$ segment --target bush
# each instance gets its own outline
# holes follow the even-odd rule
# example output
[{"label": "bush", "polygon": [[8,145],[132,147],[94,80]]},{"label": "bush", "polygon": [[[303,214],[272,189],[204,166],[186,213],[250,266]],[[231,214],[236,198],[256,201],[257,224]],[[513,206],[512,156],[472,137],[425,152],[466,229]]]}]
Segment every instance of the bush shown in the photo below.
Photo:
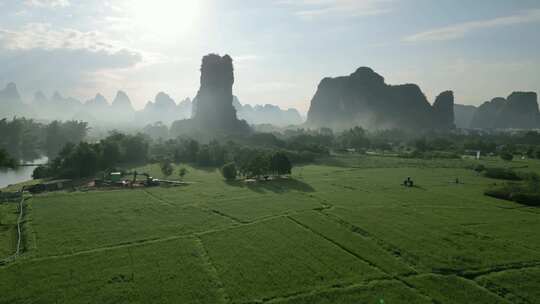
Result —
[{"label": "bush", "polygon": [[51,177],[51,173],[48,167],[41,165],[40,165],[33,170],[32,177],[34,179],[41,179]]},{"label": "bush", "polygon": [[513,155],[511,153],[507,152],[504,152],[500,154],[500,158],[506,161],[512,161],[513,159]]},{"label": "bush", "polygon": [[490,178],[507,180],[511,180],[515,181],[522,180],[522,179],[517,173],[510,169],[502,168],[486,168],[484,172],[484,176]]},{"label": "bush", "polygon": [[237,171],[235,163],[227,163],[222,167],[221,172],[224,178],[229,181],[234,180],[236,179],[237,175]]},{"label": "bush", "polygon": [[496,187],[486,190],[484,194],[495,198],[507,200],[516,202],[522,204],[532,206],[540,206],[540,192],[532,192],[527,185],[511,184],[507,184],[502,186]]},{"label": "bush", "polygon": [[475,166],[474,166],[473,170],[479,173],[485,171],[486,169],[486,167],[484,165],[480,164]]},{"label": "bush", "polygon": [[163,175],[167,177],[173,174],[174,169],[170,162],[163,162],[160,164],[160,168]]},{"label": "bush", "polygon": [[181,167],[183,168],[180,168],[178,174],[181,180],[182,179],[183,179],[188,172],[188,171],[185,167]]}]

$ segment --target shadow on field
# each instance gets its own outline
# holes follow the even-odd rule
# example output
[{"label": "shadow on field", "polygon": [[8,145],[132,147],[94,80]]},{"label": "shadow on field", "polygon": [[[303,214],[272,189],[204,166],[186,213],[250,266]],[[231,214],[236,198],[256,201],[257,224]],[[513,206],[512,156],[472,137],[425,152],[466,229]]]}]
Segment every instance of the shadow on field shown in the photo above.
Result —
[{"label": "shadow on field", "polygon": [[216,167],[208,166],[203,166],[194,164],[190,165],[195,169],[206,172],[207,173],[212,173],[219,169],[214,168]]},{"label": "shadow on field", "polygon": [[308,184],[304,182],[294,179],[281,179],[277,180],[265,181],[260,181],[249,183],[242,181],[225,181],[230,186],[245,188],[247,188],[252,191],[260,193],[270,192],[279,193],[285,193],[289,191],[309,192],[313,192],[316,190]]}]

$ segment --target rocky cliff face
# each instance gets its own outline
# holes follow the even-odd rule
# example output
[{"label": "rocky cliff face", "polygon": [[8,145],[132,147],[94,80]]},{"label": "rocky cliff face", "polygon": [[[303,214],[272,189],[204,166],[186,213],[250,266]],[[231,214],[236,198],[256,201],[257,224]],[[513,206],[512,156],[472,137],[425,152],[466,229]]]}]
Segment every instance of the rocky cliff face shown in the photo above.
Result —
[{"label": "rocky cliff face", "polygon": [[[308,115],[307,126],[318,127],[330,127],[336,129],[342,129],[360,125],[361,126],[370,129],[401,128],[412,129],[451,128],[453,123],[453,94],[446,92],[442,94],[436,108],[432,107],[418,86],[414,84],[399,85],[395,86],[386,84],[383,77],[366,67],[362,67],[349,76],[323,79],[319,85],[316,93],[312,100]],[[442,119],[443,123],[439,123]]]},{"label": "rocky cliff face", "polygon": [[476,111],[471,122],[471,128],[488,129],[506,129],[510,128],[521,129],[530,129],[540,127],[540,116],[537,99],[537,94],[533,92],[513,92],[507,99],[499,97],[495,98],[488,102],[483,103]]},{"label": "rocky cliff face", "polygon": [[446,91],[438,95],[433,105],[434,113],[435,114],[436,122],[439,126],[439,128],[446,129],[451,129],[455,128],[454,103],[454,96],[452,91]]},{"label": "rocky cliff face", "polygon": [[205,130],[229,132],[243,132],[248,131],[247,122],[238,120],[235,109],[233,106],[233,99],[232,88],[234,81],[232,58],[228,55],[222,56],[211,54],[204,57],[202,61],[200,81],[200,88],[195,98],[193,121],[201,128]]}]

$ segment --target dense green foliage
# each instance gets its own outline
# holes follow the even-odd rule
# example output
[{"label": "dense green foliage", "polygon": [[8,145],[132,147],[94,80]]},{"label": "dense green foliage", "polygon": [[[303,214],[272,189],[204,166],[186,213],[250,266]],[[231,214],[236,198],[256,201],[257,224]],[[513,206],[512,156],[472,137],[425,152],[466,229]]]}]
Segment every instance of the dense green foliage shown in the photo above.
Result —
[{"label": "dense green foliage", "polygon": [[98,143],[90,143],[82,142],[76,145],[70,143],[66,144],[54,159],[46,166],[37,167],[34,172],[33,178],[57,177],[68,178],[78,178],[94,176],[98,171],[111,169],[121,164],[132,164],[145,162],[148,156],[148,143],[146,138],[140,134],[136,135],[126,135],[119,133],[114,133]]},{"label": "dense green foliage", "polygon": [[497,198],[502,199],[514,201],[522,204],[536,206],[540,206],[540,178],[536,173],[525,175],[525,181],[520,183],[513,182],[500,185],[496,185],[492,186],[484,192],[486,195]]},{"label": "dense green foliage", "polygon": [[39,123],[31,119],[19,118],[15,118],[11,120],[4,119],[0,120],[0,149],[5,149],[14,159],[31,160],[35,159],[44,154],[50,158],[54,158],[66,143],[78,143],[86,137],[88,131],[88,127],[87,123],[79,121],[65,121],[67,122],[54,121],[48,124]]},{"label": "dense green foliage", "polygon": [[168,178],[169,177],[171,176],[174,170],[174,169],[170,162],[166,161],[165,161],[160,164],[160,168],[163,175]]},{"label": "dense green foliage", "polygon": [[8,155],[7,151],[3,150],[5,149],[0,149],[0,168],[14,168],[17,164],[17,162],[12,158]]},{"label": "dense green foliage", "polygon": [[221,169],[222,174],[225,179],[230,181],[235,180],[237,176],[237,172],[236,165],[233,163],[226,163]]},{"label": "dense green foliage", "polygon": [[499,179],[506,180],[514,180],[514,181],[523,179],[513,170],[508,168],[494,167],[484,168],[484,175],[489,178]]}]

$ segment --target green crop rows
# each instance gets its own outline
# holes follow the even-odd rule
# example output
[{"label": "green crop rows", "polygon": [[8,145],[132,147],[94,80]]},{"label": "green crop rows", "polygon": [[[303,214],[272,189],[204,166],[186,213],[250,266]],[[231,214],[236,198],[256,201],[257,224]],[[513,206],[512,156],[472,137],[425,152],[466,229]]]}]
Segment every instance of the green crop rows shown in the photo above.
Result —
[{"label": "green crop rows", "polygon": [[[257,183],[225,182],[217,171],[190,168],[186,179],[191,184],[179,187],[129,190],[52,193],[35,196],[28,200],[23,227],[24,254],[14,262],[0,266],[0,303],[329,303],[540,303],[540,213],[538,209],[483,196],[484,189],[497,181],[484,178],[468,168],[472,161],[447,160],[423,161],[383,157],[347,156],[327,159],[319,164],[295,168],[292,179]],[[13,236],[17,207],[10,203],[1,203],[0,208],[0,258],[11,254],[14,243]],[[519,160],[511,162],[513,166],[540,172],[540,162]],[[160,178],[159,167],[150,165],[139,169]],[[419,187],[406,188],[399,185],[409,175]],[[495,160],[487,160],[484,164],[502,166],[509,165]]]}]

